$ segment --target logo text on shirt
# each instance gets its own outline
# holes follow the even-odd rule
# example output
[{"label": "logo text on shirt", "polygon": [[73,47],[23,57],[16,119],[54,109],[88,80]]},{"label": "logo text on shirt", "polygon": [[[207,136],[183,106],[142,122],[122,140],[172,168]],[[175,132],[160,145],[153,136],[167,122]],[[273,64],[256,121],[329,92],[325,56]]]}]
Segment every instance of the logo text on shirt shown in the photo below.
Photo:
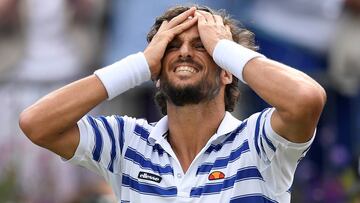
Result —
[{"label": "logo text on shirt", "polygon": [[146,172],[140,171],[138,175],[138,178],[141,179],[152,181],[159,183],[161,182],[162,178],[160,176]]}]

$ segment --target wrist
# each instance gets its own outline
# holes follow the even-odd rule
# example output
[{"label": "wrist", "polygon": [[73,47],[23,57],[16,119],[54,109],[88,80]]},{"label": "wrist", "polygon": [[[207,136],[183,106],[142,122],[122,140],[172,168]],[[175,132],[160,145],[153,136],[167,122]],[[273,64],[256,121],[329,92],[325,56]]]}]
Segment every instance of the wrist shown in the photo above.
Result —
[{"label": "wrist", "polygon": [[156,66],[156,64],[155,60],[152,60],[151,55],[149,52],[152,52],[145,49],[143,53],[146,61],[147,62],[151,77],[151,79],[156,79],[158,73],[156,73],[156,71],[154,67]]},{"label": "wrist", "polygon": [[245,84],[247,84],[246,83],[243,77],[243,70],[246,64],[252,59],[258,57],[265,57],[265,56],[257,52],[247,48],[230,40],[222,39],[215,46],[213,53],[213,58],[217,65],[226,70],[229,71]]},{"label": "wrist", "polygon": [[108,96],[108,100],[110,100],[129,89],[138,85],[150,79],[150,72],[148,64],[146,59],[143,53],[141,52],[136,54],[130,55],[115,63],[101,69],[96,70],[94,73],[102,82],[107,92]]}]

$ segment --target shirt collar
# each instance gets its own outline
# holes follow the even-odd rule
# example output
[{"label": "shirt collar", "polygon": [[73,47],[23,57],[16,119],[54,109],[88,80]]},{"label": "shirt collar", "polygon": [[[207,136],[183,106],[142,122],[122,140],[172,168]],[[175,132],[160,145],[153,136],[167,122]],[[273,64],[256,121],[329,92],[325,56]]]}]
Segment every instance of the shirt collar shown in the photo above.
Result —
[{"label": "shirt collar", "polygon": [[159,120],[155,125],[149,135],[148,141],[153,145],[158,141],[162,139],[164,139],[164,136],[165,138],[168,131],[168,116],[165,116]]},{"label": "shirt collar", "polygon": [[241,123],[241,121],[236,118],[230,113],[226,111],[225,115],[217,130],[216,134],[219,135],[224,135],[229,133],[236,129]]},{"label": "shirt collar", "polygon": [[[241,124],[241,121],[235,118],[231,113],[225,111],[225,115],[218,128],[216,134],[215,133],[216,138],[220,136],[225,135],[234,130]],[[155,143],[160,141],[160,140],[165,138],[168,131],[168,116],[165,116],[159,120],[155,125],[150,134],[148,139],[151,144],[154,145]]]}]

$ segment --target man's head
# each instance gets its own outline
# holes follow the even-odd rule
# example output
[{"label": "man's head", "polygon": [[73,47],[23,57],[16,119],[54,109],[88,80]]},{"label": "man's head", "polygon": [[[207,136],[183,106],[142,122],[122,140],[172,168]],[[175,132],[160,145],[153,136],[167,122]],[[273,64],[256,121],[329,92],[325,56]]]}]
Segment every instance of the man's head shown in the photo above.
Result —
[{"label": "man's head", "polygon": [[[195,26],[176,36],[172,42],[170,42],[164,55],[162,62],[162,72],[160,76],[161,86],[155,97],[157,102],[161,108],[163,114],[167,114],[166,109],[167,101],[171,102],[177,106],[181,106],[189,104],[197,104],[204,101],[208,101],[215,97],[219,92],[220,75],[222,71],[215,63],[212,58],[207,52],[203,46],[196,26]],[[233,40],[242,45],[251,49],[257,49],[254,45],[254,38],[252,33],[245,29],[238,27],[236,22],[232,19],[223,11],[214,11],[209,8],[200,6],[196,6],[197,9],[221,16],[224,21],[224,25],[229,26]],[[150,42],[160,27],[163,21],[169,21],[190,8],[186,6],[176,6],[168,10],[161,16],[157,18],[148,35],[147,40]],[[234,107],[239,96],[238,79],[232,76],[232,82],[225,86],[224,98],[226,111],[233,111]],[[196,79],[186,80],[190,76],[192,72],[200,72],[199,76],[193,74]]]}]

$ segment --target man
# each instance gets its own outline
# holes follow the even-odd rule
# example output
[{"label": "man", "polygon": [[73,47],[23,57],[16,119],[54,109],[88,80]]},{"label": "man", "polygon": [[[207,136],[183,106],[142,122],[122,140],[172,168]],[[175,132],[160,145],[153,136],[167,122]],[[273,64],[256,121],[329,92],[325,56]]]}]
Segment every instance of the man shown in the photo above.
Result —
[{"label": "man", "polygon": [[[51,93],[24,111],[20,117],[20,125],[24,132],[33,142],[54,152],[73,163],[84,166],[105,177],[121,202],[290,202],[290,189],[297,163],[305,154],[313,141],[315,129],[326,99],[324,89],[308,76],[296,70],[266,58],[260,54],[245,47],[251,45],[252,38],[248,31],[237,28],[229,18],[223,14],[218,14],[204,7],[184,7],[180,6],[168,10],[163,16],[158,18],[148,36],[151,41],[144,51],[127,57],[116,63],[105,68],[97,70],[94,75],[84,78]],[[106,99],[110,99],[151,78],[154,79],[159,89],[158,101],[167,115],[154,125],[148,124],[145,120],[132,118],[125,116],[97,117],[83,116],[98,104]],[[237,81],[236,77],[251,87],[257,94],[274,107],[253,115],[244,121],[239,121],[225,110],[232,110],[238,93],[233,84]],[[244,47],[232,41],[240,42]]]}]

